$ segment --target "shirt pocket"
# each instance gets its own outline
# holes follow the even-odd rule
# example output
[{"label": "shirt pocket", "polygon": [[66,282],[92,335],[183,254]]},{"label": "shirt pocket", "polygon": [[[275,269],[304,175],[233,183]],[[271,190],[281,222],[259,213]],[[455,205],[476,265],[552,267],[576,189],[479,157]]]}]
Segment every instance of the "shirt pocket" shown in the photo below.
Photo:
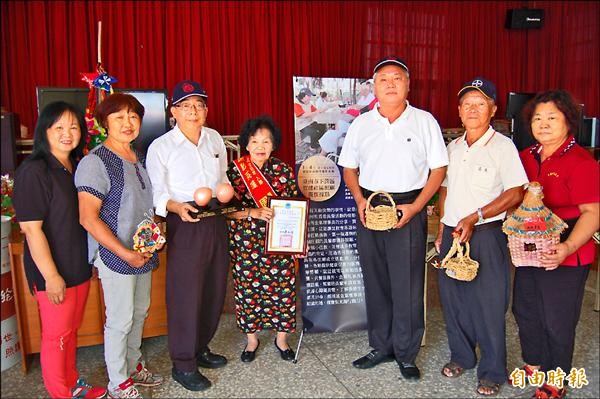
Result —
[{"label": "shirt pocket", "polygon": [[491,166],[479,164],[475,164],[473,167],[473,185],[479,188],[483,189],[488,190],[493,188],[496,174],[496,168]]}]

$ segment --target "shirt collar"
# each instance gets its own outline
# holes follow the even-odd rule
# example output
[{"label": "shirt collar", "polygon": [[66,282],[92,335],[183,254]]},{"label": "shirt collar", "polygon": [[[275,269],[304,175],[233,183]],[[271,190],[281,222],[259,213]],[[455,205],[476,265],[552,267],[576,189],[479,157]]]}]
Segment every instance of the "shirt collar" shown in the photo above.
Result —
[{"label": "shirt collar", "polygon": [[[562,156],[566,153],[577,143],[573,135],[569,135],[569,136],[561,146],[552,154],[547,158],[558,157]],[[531,147],[530,153],[534,155],[539,157],[543,148],[543,144],[537,143]]]},{"label": "shirt collar", "polygon": [[[377,121],[380,121],[389,123],[389,122],[388,118],[382,115],[379,111],[379,110],[380,105],[378,101],[373,109],[374,113],[373,113]],[[397,120],[400,120],[408,118],[408,116],[412,109],[412,107],[409,103],[408,100],[404,100],[406,101],[406,107],[400,116]]]},{"label": "shirt collar", "polygon": [[[189,141],[185,135],[180,129],[177,124],[172,130],[176,133],[173,135],[173,139],[175,143],[175,144],[180,145],[185,142],[189,142]],[[202,133],[204,130],[204,125],[201,129],[200,139],[199,137],[198,146],[201,143],[204,135]],[[190,142],[191,146],[192,145],[194,144]]]},{"label": "shirt collar", "polygon": [[[483,147],[486,146],[496,133],[496,131],[491,127],[493,126],[489,126],[487,130],[473,145],[479,146]],[[465,130],[465,132],[462,136],[457,139],[457,143],[460,143],[464,141],[466,145],[466,137],[467,133]]]},{"label": "shirt collar", "polygon": [[62,163],[51,153],[49,153],[49,164],[47,165],[53,169],[66,169]]}]

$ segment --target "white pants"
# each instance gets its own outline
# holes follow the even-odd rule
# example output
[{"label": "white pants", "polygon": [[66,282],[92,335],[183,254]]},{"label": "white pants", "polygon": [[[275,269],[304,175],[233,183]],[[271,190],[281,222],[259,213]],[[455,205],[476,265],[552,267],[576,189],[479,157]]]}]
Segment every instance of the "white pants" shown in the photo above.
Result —
[{"label": "white pants", "polygon": [[106,318],[104,332],[104,346],[105,358],[109,379],[108,389],[114,390],[134,372],[138,363],[143,363],[141,349],[142,334],[144,323],[150,304],[151,280],[151,272],[137,275],[126,275],[117,273],[111,270],[97,256],[93,264],[97,267],[103,290]]}]

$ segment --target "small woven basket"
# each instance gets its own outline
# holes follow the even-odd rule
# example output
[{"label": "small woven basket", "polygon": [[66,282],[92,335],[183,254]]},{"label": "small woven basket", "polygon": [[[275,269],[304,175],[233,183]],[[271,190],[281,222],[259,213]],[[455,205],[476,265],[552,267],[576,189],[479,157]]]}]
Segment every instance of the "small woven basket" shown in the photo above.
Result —
[{"label": "small woven basket", "polygon": [[549,247],[560,242],[560,235],[564,229],[568,227],[564,221],[543,204],[543,188],[539,182],[531,182],[528,187],[523,202],[515,212],[507,218],[503,225],[503,231],[508,237],[508,244],[512,262],[516,267],[527,266],[544,267],[539,260],[541,254],[548,251]]},{"label": "small woven basket", "polygon": [[469,251],[470,253],[470,247],[468,242],[464,242],[465,252],[463,255],[463,249],[458,236],[453,239],[453,243],[448,253],[444,258],[438,268],[446,268],[446,275],[452,278],[462,281],[471,281],[476,277],[479,266],[478,262],[470,258]]},{"label": "small woven basket", "polygon": [[[383,231],[391,229],[398,222],[398,218],[396,210],[396,205],[392,197],[387,192],[381,191],[375,191],[367,198],[366,212],[366,227],[371,230]],[[371,207],[371,200],[377,195],[382,195],[388,198],[391,205],[379,205],[375,207]]]}]

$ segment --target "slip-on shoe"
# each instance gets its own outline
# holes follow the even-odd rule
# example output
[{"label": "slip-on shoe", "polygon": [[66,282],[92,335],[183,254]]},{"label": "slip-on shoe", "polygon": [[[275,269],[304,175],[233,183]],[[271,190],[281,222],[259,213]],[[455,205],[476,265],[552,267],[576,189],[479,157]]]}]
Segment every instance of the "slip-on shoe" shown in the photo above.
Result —
[{"label": "slip-on shoe", "polygon": [[364,369],[368,369],[373,367],[383,362],[388,362],[394,360],[394,355],[386,354],[379,350],[375,349],[370,352],[366,355],[352,362],[352,364],[355,368]]},{"label": "slip-on shoe", "polygon": [[260,345],[260,341],[258,341],[256,348],[252,351],[247,351],[245,348],[240,357],[242,362],[252,362],[255,358],[256,352],[258,349]]},{"label": "slip-on shoe", "polygon": [[213,353],[208,348],[202,351],[197,359],[197,366],[199,367],[213,369],[219,368],[224,366],[227,364],[227,360],[224,356]]},{"label": "slip-on shoe", "polygon": [[204,376],[196,370],[191,372],[186,372],[180,371],[173,367],[172,370],[172,378],[181,385],[188,390],[193,391],[202,391],[209,388],[211,386],[211,382]]},{"label": "slip-on shoe", "polygon": [[416,380],[420,379],[420,371],[418,367],[413,363],[398,362],[401,374],[405,379],[410,380]]},{"label": "slip-on shoe", "polygon": [[282,349],[278,347],[277,342],[275,337],[274,344],[275,346],[280,353],[280,355],[282,359],[287,361],[292,360],[295,358],[295,354],[293,350],[290,348],[283,350]]}]

